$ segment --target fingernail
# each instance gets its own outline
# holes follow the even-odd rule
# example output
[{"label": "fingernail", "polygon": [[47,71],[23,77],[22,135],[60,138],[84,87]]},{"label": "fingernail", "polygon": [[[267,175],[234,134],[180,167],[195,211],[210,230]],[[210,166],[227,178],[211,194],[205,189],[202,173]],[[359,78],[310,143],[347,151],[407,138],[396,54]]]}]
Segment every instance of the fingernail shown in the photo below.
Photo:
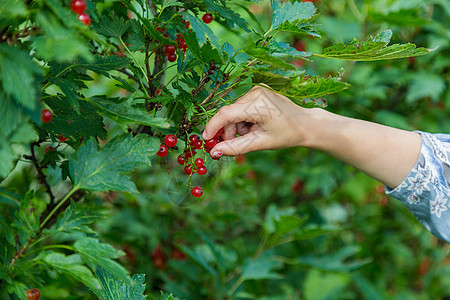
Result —
[{"label": "fingernail", "polygon": [[203,139],[207,139],[206,138],[207,134],[206,136],[206,131],[204,131],[202,135]]},{"label": "fingernail", "polygon": [[211,154],[213,155],[212,156],[216,157],[220,157],[224,154],[221,152],[215,152]]}]

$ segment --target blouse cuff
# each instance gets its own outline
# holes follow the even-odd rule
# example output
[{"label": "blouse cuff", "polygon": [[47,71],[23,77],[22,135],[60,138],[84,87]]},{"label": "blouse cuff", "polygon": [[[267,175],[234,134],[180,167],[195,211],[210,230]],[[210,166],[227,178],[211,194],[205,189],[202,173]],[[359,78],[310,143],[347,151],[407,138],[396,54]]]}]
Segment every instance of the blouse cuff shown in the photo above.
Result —
[{"label": "blouse cuff", "polygon": [[421,134],[422,140],[421,151],[419,156],[411,171],[401,184],[393,189],[385,186],[386,194],[390,195],[402,201],[413,214],[432,234],[450,243],[450,212],[449,208],[450,188],[450,135],[444,134],[432,134],[424,132],[414,131]]}]

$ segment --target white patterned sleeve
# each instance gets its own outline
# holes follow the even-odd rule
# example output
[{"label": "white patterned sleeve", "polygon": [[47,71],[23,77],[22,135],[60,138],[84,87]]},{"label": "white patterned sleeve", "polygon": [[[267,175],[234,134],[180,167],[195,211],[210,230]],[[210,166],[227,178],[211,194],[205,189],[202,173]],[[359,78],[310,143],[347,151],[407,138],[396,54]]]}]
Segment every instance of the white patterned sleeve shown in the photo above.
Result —
[{"label": "white patterned sleeve", "polygon": [[433,134],[417,131],[422,137],[422,143],[420,155],[414,166],[408,175],[400,185],[393,189],[386,187],[386,193],[402,201],[420,222],[434,235],[450,243],[450,211],[449,207],[450,203],[450,134]]}]

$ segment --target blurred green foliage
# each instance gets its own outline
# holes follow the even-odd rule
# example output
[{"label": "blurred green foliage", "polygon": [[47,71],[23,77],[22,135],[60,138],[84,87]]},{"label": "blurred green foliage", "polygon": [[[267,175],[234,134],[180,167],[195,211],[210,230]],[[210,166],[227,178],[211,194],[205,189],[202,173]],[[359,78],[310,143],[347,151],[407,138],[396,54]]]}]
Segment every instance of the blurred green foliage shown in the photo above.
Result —
[{"label": "blurred green foliage", "polygon": [[[105,217],[94,226],[102,240],[125,252],[119,261],[131,274],[146,273],[147,292],[167,291],[182,299],[315,299],[445,299],[450,297],[450,276],[449,245],[432,236],[399,201],[385,196],[379,183],[348,166],[322,153],[306,149],[286,149],[277,151],[266,151],[207,163],[209,171],[205,178],[194,178],[205,188],[204,196],[199,200],[193,199],[186,190],[186,177],[176,165],[176,153],[169,153],[168,163],[154,159],[154,167],[142,166],[131,176],[139,193],[100,192],[89,194],[83,204],[85,209],[100,210]],[[327,96],[328,110],[344,115],[409,130],[420,130],[432,132],[450,132],[450,94],[448,90],[450,59],[450,4],[448,0],[409,1],[405,0],[349,0],[345,1],[315,1],[322,15],[314,22],[322,25],[316,28],[327,39],[309,38],[302,35],[284,33],[283,40],[295,47],[301,44],[304,50],[319,53],[332,43],[349,42],[355,37],[363,41],[387,28],[392,28],[394,35],[391,43],[414,43],[422,47],[439,49],[428,55],[412,59],[372,62],[348,62],[315,57],[311,62],[300,63],[308,75],[323,75],[334,74],[344,67],[344,80],[352,84],[351,88],[337,95]],[[41,289],[42,299],[89,299],[93,297],[88,290],[64,275],[48,272],[38,280],[46,286]],[[243,2],[233,7],[250,22],[249,28],[269,27],[271,15],[268,1],[256,3]],[[5,187],[16,190],[20,200],[26,195],[23,186],[37,186],[36,178],[29,172],[17,172],[0,185],[0,203],[8,206]],[[100,77],[88,84],[86,93],[93,95],[101,93],[116,94],[127,93]],[[89,231],[75,234],[58,233],[51,238],[54,244],[90,238]],[[67,191],[67,185],[59,183],[60,171],[49,168],[47,172],[48,181],[55,184],[55,193],[62,194]],[[212,31],[223,40],[236,36],[225,26],[216,23]],[[110,137],[120,130],[113,122],[106,122]],[[37,211],[43,205],[30,195]],[[168,70],[166,78],[171,78],[175,70]],[[7,299],[6,291],[1,290],[0,297]],[[83,55],[84,48],[72,50]]]}]

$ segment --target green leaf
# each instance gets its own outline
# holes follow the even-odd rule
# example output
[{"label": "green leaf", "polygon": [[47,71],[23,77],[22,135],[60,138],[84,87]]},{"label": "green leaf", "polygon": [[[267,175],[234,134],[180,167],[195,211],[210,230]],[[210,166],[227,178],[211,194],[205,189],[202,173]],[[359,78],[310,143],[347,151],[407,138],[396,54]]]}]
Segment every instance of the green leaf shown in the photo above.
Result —
[{"label": "green leaf", "polygon": [[282,267],[282,263],[274,260],[274,252],[272,250],[263,252],[257,259],[247,258],[242,267],[242,274],[241,276],[242,280],[250,280],[273,279],[281,279],[281,276],[278,274],[273,272],[273,270],[278,269]]},{"label": "green leaf", "polygon": [[[217,4],[212,0],[205,0],[206,5],[207,7],[207,11],[211,12],[215,12],[219,14],[221,17],[225,19],[229,27],[234,28],[235,24],[243,29],[247,32],[251,32],[248,28],[248,23],[243,19],[235,12],[232,10]],[[227,2],[221,2],[224,4]]]},{"label": "green leaf", "polygon": [[142,300],[148,297],[143,295],[145,291],[145,274],[135,274],[133,277],[131,282],[125,283],[121,281],[116,278],[110,272],[100,267],[96,269],[96,274],[99,280],[101,285],[101,289],[93,290],[99,298],[103,300]]},{"label": "green leaf", "polygon": [[296,58],[304,59],[312,55],[312,52],[298,51],[294,48],[289,45],[289,44],[273,39],[269,45],[267,45],[268,50],[269,48],[269,52],[272,56],[279,57],[284,57],[288,56]]},{"label": "green leaf", "polygon": [[359,252],[360,248],[356,246],[348,246],[332,254],[323,256],[318,256],[312,255],[302,256],[295,259],[295,263],[301,265],[323,270],[329,271],[342,272],[348,272],[359,268],[371,262],[373,260],[369,258],[363,259],[357,259],[350,261],[349,258],[353,256]]},{"label": "green leaf", "polygon": [[92,290],[99,289],[100,285],[98,281],[87,267],[82,264],[83,262],[79,255],[75,254],[67,256],[63,254],[59,253],[52,252],[48,252],[48,254],[41,258],[43,262],[55,269],[57,272],[65,274],[74,279],[82,283],[86,286]]},{"label": "green leaf", "polygon": [[0,79],[2,88],[5,93],[14,97],[17,102],[29,109],[34,109],[38,106],[37,96],[37,92],[35,88],[35,84],[36,76],[41,75],[42,73],[41,69],[33,63],[27,53],[17,48],[2,44],[0,46]]},{"label": "green leaf", "polygon": [[446,87],[445,81],[443,77],[439,75],[431,73],[423,72],[419,72],[412,75],[412,80],[408,88],[408,91],[406,95],[406,103],[412,103],[418,100],[430,97],[434,102],[438,101],[442,93],[445,91]]},{"label": "green leaf", "polygon": [[427,24],[429,21],[419,16],[417,9],[403,9],[396,11],[392,11],[388,13],[381,13],[377,11],[373,10],[369,10],[369,19],[376,23],[388,23],[388,24],[402,27],[411,26],[419,26]]},{"label": "green leaf", "polygon": [[269,32],[276,29],[280,30],[280,26],[284,24],[288,23],[293,26],[299,25],[307,21],[313,17],[316,13],[316,9],[314,5],[310,2],[282,2],[279,0],[271,0],[272,12],[273,12],[272,19],[272,23]]},{"label": "green leaf", "polygon": [[27,300],[27,295],[26,291],[27,289],[26,285],[21,282],[14,281],[10,281],[5,284],[5,286],[9,294],[15,294],[19,299],[23,300]]},{"label": "green leaf", "polygon": [[144,165],[151,165],[150,157],[155,154],[159,146],[159,140],[156,138],[151,138],[144,134],[140,134],[133,138],[131,135],[124,135],[116,137],[107,143],[99,150],[96,143],[91,139],[87,141],[85,145],[80,148],[75,159],[71,159],[69,162],[70,173],[76,189],[86,189],[92,191],[120,191],[137,192],[135,184],[131,180],[128,174],[136,167]]},{"label": "green leaf", "polygon": [[[268,85],[278,92],[288,97],[295,103],[301,106],[309,106],[314,103],[309,99],[316,98],[342,91],[348,88],[351,85],[340,81],[340,74],[334,77],[322,78],[324,77],[314,76],[310,77],[302,72],[296,74],[287,72],[286,73],[263,70],[260,71],[256,70],[252,79],[254,83],[264,83]],[[320,101],[314,104],[320,106]],[[290,77],[285,74],[291,74]]]},{"label": "green leaf", "polygon": [[161,294],[159,299],[162,300],[180,300],[179,298],[175,297],[171,294],[167,294],[162,291],[161,290]]},{"label": "green leaf", "polygon": [[101,220],[105,217],[101,213],[97,212],[91,208],[88,210],[84,210],[78,209],[74,203],[73,203],[65,210],[64,214],[60,214],[55,225],[50,228],[47,232],[52,233],[63,232],[67,233],[80,232],[92,233],[95,232],[86,225],[88,225]]},{"label": "green leaf", "polygon": [[95,72],[106,74],[106,71],[116,70],[128,67],[130,63],[130,59],[126,57],[120,57],[116,55],[110,55],[103,57],[99,55],[95,55],[94,60],[92,63],[81,61],[77,63],[77,66],[80,67],[86,68]]},{"label": "green leaf", "polygon": [[322,54],[314,54],[314,56],[346,60],[359,61],[371,61],[392,59],[401,58],[424,55],[437,49],[418,48],[413,44],[396,44],[389,46],[387,46],[389,39],[385,37],[390,37],[392,34],[391,30],[387,30],[372,38],[365,42],[359,42],[355,39],[348,45],[342,43],[325,48]]},{"label": "green leaf", "polygon": [[280,209],[274,204],[271,204],[268,208],[266,212],[266,215],[264,220],[263,227],[266,233],[271,234],[275,233],[276,231],[276,223],[279,222],[281,217],[284,216],[293,216],[295,213],[295,209],[291,207]]},{"label": "green leaf", "polygon": [[26,7],[23,0],[16,0],[14,1],[1,1],[0,4],[0,15],[2,18],[6,18],[11,19],[15,17],[18,17],[25,16],[27,12]]},{"label": "green leaf", "polygon": [[98,239],[90,238],[83,238],[75,242],[74,247],[77,253],[81,256],[82,260],[88,264],[91,268],[97,271],[97,266],[99,266],[116,277],[125,282],[130,282],[129,274],[127,270],[118,263],[111,259],[116,259],[119,257],[125,255],[122,251],[114,249],[111,245],[107,244],[99,243]]},{"label": "green leaf", "polygon": [[126,21],[121,17],[116,16],[111,13],[111,11],[108,11],[108,15],[104,15],[100,17],[100,21],[99,25],[95,28],[97,32],[107,37],[112,37],[120,39],[124,33],[129,29],[130,23]]},{"label": "green leaf", "polygon": [[110,99],[103,97],[93,97],[86,100],[95,107],[102,113],[113,120],[119,123],[124,124],[133,124],[133,123],[159,128],[169,128],[170,124],[167,119],[158,117],[154,117],[145,111],[138,109],[133,108],[131,105],[131,100],[121,103],[117,103],[114,99]]},{"label": "green leaf", "polygon": [[106,139],[106,131],[103,123],[103,119],[96,111],[95,107],[85,101],[79,101],[79,105],[80,113],[77,112],[75,107],[70,104],[66,97],[59,96],[45,98],[45,103],[50,106],[53,112],[53,117],[52,122],[47,123],[43,126],[55,135],[61,134],[67,137],[71,136],[76,139],[93,137],[96,138]]},{"label": "green leaf", "polygon": [[286,62],[282,59],[277,57],[272,56],[267,49],[260,47],[256,46],[251,36],[250,35],[247,44],[244,46],[243,51],[250,56],[262,62],[278,68],[280,68],[288,70],[296,70],[296,68],[292,65]]},{"label": "green leaf", "polygon": [[[46,10],[39,10],[36,16],[36,21],[38,25],[45,33],[45,35],[35,38],[33,42],[33,46],[36,50],[36,53],[38,57],[46,59],[47,61],[54,60],[61,62],[71,62],[80,57],[90,60],[92,56],[89,50],[88,44],[83,35],[79,35],[79,30],[84,30],[82,26],[83,24],[77,20],[76,15],[72,13],[68,10],[62,7],[60,3],[52,0],[50,1],[46,1],[46,5],[52,3],[58,6],[60,8],[54,10],[65,12],[62,15],[69,13],[66,17],[64,21],[62,21],[55,16],[62,16],[58,14],[52,14]],[[67,28],[63,25],[69,25],[70,23],[77,24],[73,26],[81,27],[77,29],[73,28]]]},{"label": "green leaf", "polygon": [[348,274],[330,273],[326,273],[320,272],[316,270],[311,270],[308,274],[304,282],[304,288],[303,286],[305,300],[317,300],[338,299],[341,293],[350,282],[351,278]]},{"label": "green leaf", "polygon": [[173,6],[183,6],[183,3],[175,0],[163,0],[161,6],[160,11],[162,12],[165,8]]}]

